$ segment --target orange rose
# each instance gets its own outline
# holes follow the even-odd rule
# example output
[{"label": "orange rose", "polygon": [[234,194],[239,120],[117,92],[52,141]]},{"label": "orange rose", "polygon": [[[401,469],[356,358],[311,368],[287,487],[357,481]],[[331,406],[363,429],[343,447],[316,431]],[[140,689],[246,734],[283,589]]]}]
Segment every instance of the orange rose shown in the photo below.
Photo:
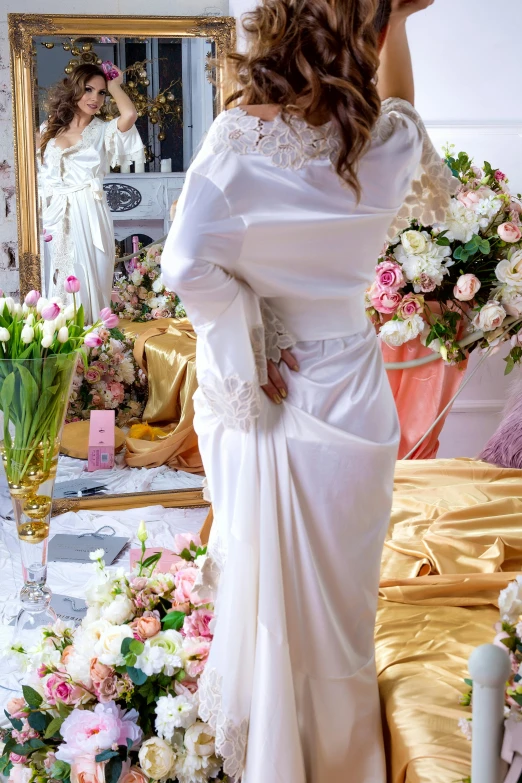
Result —
[{"label": "orange rose", "polygon": [[86,756],[82,756],[77,758],[75,762],[71,765],[70,778],[72,783],[105,783],[105,778],[104,763],[97,763],[90,757]]},{"label": "orange rose", "polygon": [[142,639],[148,639],[157,635],[161,629],[161,623],[159,619],[154,616],[143,616],[133,623],[133,627]]},{"label": "orange rose", "polygon": [[90,675],[92,680],[95,685],[99,685],[101,682],[110,677],[115,673],[112,668],[99,662],[97,658],[93,658],[91,662],[90,669]]},{"label": "orange rose", "polygon": [[134,766],[130,768],[129,772],[119,779],[119,783],[148,783],[149,779],[138,766]]}]

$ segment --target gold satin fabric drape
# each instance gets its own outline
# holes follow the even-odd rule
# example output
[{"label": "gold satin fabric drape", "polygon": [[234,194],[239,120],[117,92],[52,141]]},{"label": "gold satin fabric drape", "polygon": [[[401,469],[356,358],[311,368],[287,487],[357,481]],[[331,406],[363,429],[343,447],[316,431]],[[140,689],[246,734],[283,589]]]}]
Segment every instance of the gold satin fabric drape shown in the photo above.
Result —
[{"label": "gold satin fabric drape", "polygon": [[127,438],[126,463],[133,467],[155,467],[166,464],[172,468],[194,473],[203,473],[203,467],[193,424],[194,411],[192,398],[197,386],[195,363],[196,336],[188,319],[162,319],[143,323],[121,321],[122,332],[136,339],[134,350],[134,356],[138,364],[148,374],[149,388],[149,398],[142,420],[152,423],[168,424],[175,423],[172,430],[166,438],[151,442],[134,438]]},{"label": "gold satin fabric drape", "polygon": [[458,720],[470,712],[459,705],[459,696],[464,692],[468,658],[475,646],[492,641],[495,634],[494,625],[499,619],[496,604],[499,592],[522,570],[522,471],[494,467],[472,459],[397,462],[392,518],[383,554],[379,605],[376,629],[376,657],[385,729],[388,763],[388,783],[453,783],[470,775],[471,745],[458,729]]}]

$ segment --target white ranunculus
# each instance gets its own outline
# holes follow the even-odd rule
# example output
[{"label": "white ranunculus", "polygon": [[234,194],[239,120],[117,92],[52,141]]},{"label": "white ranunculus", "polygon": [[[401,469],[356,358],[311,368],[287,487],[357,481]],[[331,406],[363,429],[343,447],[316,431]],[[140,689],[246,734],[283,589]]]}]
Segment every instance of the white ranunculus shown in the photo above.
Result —
[{"label": "white ranunculus", "polygon": [[158,633],[155,637],[146,641],[143,652],[137,657],[136,667],[140,669],[149,676],[162,672],[172,677],[183,665],[182,657],[183,637],[179,632],[172,629]]},{"label": "white ranunculus", "polygon": [[5,343],[9,341],[10,339],[10,334],[7,328],[3,327],[0,327],[0,342]]},{"label": "white ranunculus", "polygon": [[429,236],[426,232],[422,232],[414,230],[407,230],[401,236],[401,242],[407,254],[421,254],[427,251]]},{"label": "white ranunculus", "polygon": [[124,623],[128,620],[132,619],[134,612],[134,606],[132,601],[124,594],[117,594],[112,602],[104,606],[101,613],[102,618],[116,625],[120,625]]},{"label": "white ranunculus", "polygon": [[41,342],[41,346],[46,349],[47,348],[49,348],[52,344],[54,339],[54,335],[50,335],[44,333],[44,335]]},{"label": "white ranunculus", "polygon": [[20,336],[22,342],[27,345],[33,341],[35,335],[34,330],[31,326],[26,324],[22,329]]},{"label": "white ranunculus", "polygon": [[473,320],[473,324],[476,328],[486,332],[492,331],[499,328],[505,319],[507,314],[503,307],[496,301],[490,300],[480,310]]},{"label": "white ranunculus", "polygon": [[141,768],[146,775],[155,780],[160,780],[168,778],[176,759],[173,749],[162,739],[158,737],[152,737],[144,742],[139,751],[139,760]]},{"label": "white ranunculus", "polygon": [[212,756],[215,752],[215,739],[214,732],[207,723],[197,722],[188,728],[185,733],[184,739],[184,743],[189,753],[195,754],[201,756]]},{"label": "white ranunculus", "polygon": [[59,329],[57,337],[59,343],[63,344],[67,342],[69,338],[69,331],[67,326],[63,326]]},{"label": "white ranunculus", "polygon": [[522,577],[518,576],[515,581],[509,583],[507,587],[499,593],[499,608],[502,621],[514,624],[522,614]]},{"label": "white ranunculus", "polygon": [[510,286],[515,287],[522,291],[522,250],[519,250],[511,254],[509,258],[502,261],[497,265],[495,272],[499,281]]},{"label": "white ranunculus", "polygon": [[380,338],[388,345],[394,347],[398,347],[422,334],[425,324],[422,316],[416,314],[405,320],[392,320],[384,324],[381,328],[379,334]]},{"label": "white ranunculus", "polygon": [[510,316],[518,317],[522,316],[522,290],[518,290],[507,286],[502,291],[501,304]]},{"label": "white ranunculus", "polygon": [[95,655],[101,663],[110,666],[119,666],[124,664],[124,659],[121,653],[121,647],[122,643],[125,638],[133,638],[132,630],[129,625],[119,626],[112,625],[101,637],[94,647],[94,651]]}]

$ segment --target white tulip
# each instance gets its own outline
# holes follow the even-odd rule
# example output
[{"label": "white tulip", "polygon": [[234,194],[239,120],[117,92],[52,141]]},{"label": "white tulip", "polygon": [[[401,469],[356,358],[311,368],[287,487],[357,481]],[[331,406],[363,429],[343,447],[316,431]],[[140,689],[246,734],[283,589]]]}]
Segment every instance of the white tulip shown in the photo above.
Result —
[{"label": "white tulip", "polygon": [[67,342],[69,338],[69,331],[67,327],[68,326],[63,326],[59,329],[57,337],[58,341],[58,342],[63,343],[62,344]]},{"label": "white tulip", "polygon": [[10,313],[12,313],[15,305],[14,299],[10,297],[5,298],[5,303]]},{"label": "white tulip", "polygon": [[29,326],[34,326],[35,320],[34,314],[33,313],[29,313],[29,314],[25,320],[25,323]]},{"label": "white tulip", "polygon": [[32,342],[34,338],[34,329],[29,325],[25,325],[21,332],[21,339],[24,344],[28,344]]},{"label": "white tulip", "polygon": [[0,314],[3,314],[4,309],[6,302],[6,301],[5,297],[0,297]]},{"label": "white tulip", "polygon": [[47,298],[41,297],[38,301],[36,307],[37,313],[41,315],[43,308],[47,306],[48,302]]},{"label": "white tulip", "polygon": [[51,335],[56,331],[56,321],[54,320],[52,321],[44,321],[42,326],[44,334]]},{"label": "white tulip", "polygon": [[73,319],[75,314],[75,309],[74,304],[70,304],[72,305],[68,305],[64,312],[64,314],[66,321],[69,321]]},{"label": "white tulip", "polygon": [[66,324],[66,318],[64,313],[62,311],[57,317],[54,322],[55,327],[58,331],[59,330]]},{"label": "white tulip", "polygon": [[4,343],[8,342],[10,338],[10,334],[7,328],[3,328],[0,328],[0,342]]},{"label": "white tulip", "polygon": [[24,302],[22,306],[22,310],[24,315],[26,315],[30,310],[30,309],[26,303]]},{"label": "white tulip", "polygon": [[41,344],[43,348],[49,348],[53,342],[54,335],[43,334],[45,335],[42,339]]}]

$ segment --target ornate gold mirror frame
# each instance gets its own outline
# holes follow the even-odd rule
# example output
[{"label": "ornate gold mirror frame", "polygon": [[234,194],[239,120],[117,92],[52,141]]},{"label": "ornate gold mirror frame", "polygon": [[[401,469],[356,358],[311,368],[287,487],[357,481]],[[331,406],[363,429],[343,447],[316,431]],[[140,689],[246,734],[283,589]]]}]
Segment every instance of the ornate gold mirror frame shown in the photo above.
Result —
[{"label": "ornate gold mirror frame", "polygon": [[235,19],[231,17],[176,17],[52,15],[18,14],[8,14],[13,106],[15,170],[16,175],[19,274],[21,295],[25,295],[31,289],[41,290],[40,250],[37,202],[35,135],[34,119],[35,115],[33,37],[45,35],[55,35],[67,37],[106,35],[120,36],[173,37],[205,38],[215,42],[217,59],[224,67],[217,70],[217,113],[223,108],[226,54],[233,49],[235,42]]}]

